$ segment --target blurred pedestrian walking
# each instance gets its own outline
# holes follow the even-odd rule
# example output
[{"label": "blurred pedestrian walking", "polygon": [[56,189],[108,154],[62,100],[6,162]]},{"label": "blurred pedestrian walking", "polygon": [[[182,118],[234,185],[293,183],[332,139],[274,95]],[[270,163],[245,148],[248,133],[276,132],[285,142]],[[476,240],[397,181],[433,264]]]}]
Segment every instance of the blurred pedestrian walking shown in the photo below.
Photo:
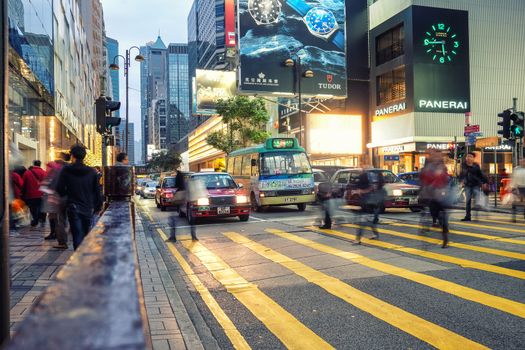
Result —
[{"label": "blurred pedestrian walking", "polygon": [[466,200],[466,216],[460,221],[471,221],[471,215],[472,201],[473,199],[478,203],[481,195],[480,188],[489,182],[483,173],[480,167],[475,161],[475,155],[473,152],[469,152],[466,157],[460,173],[460,180],[463,184],[465,192]]},{"label": "blurred pedestrian walking", "polygon": [[[521,159],[520,165],[513,170],[510,185],[512,192],[515,196],[517,202],[521,202],[524,206],[524,218],[525,216],[525,159]],[[515,218],[516,212],[516,206],[513,202],[513,215]]]},{"label": "blurred pedestrian walking", "polygon": [[59,195],[66,198],[66,210],[71,232],[73,237],[73,246],[75,250],[79,247],[86,235],[90,232],[92,225],[93,215],[97,212],[101,210],[102,202],[100,194],[101,190],[98,181],[96,171],[92,168],[87,166],[83,163],[86,156],[86,149],[80,145],[75,145],[70,149],[71,160],[71,164],[65,165],[59,175],[56,189]]},{"label": "blurred pedestrian walking", "polygon": [[[175,184],[177,188],[177,192],[175,194],[176,202],[179,207],[179,214],[173,214],[170,219],[170,227],[171,225],[170,235],[167,241],[173,242],[177,241],[176,237],[177,225],[177,216],[180,215],[180,206],[184,205],[192,201],[196,201],[197,199],[202,197],[202,190],[201,185],[204,185],[196,180],[190,178],[187,182],[184,175],[181,171],[177,171],[175,180]],[[198,241],[196,234],[196,229],[194,223],[188,220],[190,227],[191,237],[193,241]],[[205,187],[204,190],[207,194]]]},{"label": "blurred pedestrian walking", "polygon": [[[359,215],[358,229],[355,244],[361,244],[361,239],[363,232],[363,226],[369,226],[373,234],[372,239],[377,239],[379,236],[378,231],[376,226],[379,221],[379,214],[384,202],[384,188],[383,190],[384,181],[380,173],[377,174],[367,170],[371,169],[371,165],[365,162],[362,171],[357,180],[357,193],[360,197],[361,203],[361,212]],[[366,213],[373,213],[373,219],[369,220]]]},{"label": "blurred pedestrian walking", "polygon": [[318,228],[325,229],[331,229],[332,225],[332,220],[334,212],[334,207],[335,205],[334,200],[332,197],[332,187],[330,182],[323,182],[318,184],[317,198],[321,205],[323,209],[324,217],[323,224]]},{"label": "blurred pedestrian walking", "polygon": [[433,220],[433,225],[438,223],[442,228],[442,239],[443,241],[442,248],[448,247],[448,234],[449,230],[447,208],[451,201],[450,179],[443,158],[442,153],[437,151],[431,151],[430,156],[427,160],[424,167],[421,172],[420,179],[422,187],[421,192],[423,193],[425,202],[428,206]]},{"label": "blurred pedestrian walking", "polygon": [[23,186],[22,197],[29,208],[32,216],[31,226],[36,227],[40,221],[42,228],[45,224],[45,214],[41,212],[42,206],[42,201],[43,193],[40,189],[41,182],[46,178],[46,172],[40,167],[41,163],[39,160],[35,160],[30,168],[24,172],[23,179]]}]

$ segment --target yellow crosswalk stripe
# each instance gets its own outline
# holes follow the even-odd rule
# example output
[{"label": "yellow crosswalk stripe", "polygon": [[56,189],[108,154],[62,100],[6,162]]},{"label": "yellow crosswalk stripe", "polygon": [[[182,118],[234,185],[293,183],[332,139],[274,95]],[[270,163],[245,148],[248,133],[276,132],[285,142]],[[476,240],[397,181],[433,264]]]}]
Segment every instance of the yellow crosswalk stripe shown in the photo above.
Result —
[{"label": "yellow crosswalk stripe", "polygon": [[[449,242],[449,246],[493,255],[501,256],[513,259],[521,260],[525,260],[525,254],[497,249],[471,245],[465,244],[463,243]],[[378,229],[379,232],[385,234],[404,238],[414,240],[421,241],[429,243],[441,245],[443,240],[433,238],[420,236],[386,229]],[[342,226],[353,228],[359,228],[359,225],[349,224],[343,224]],[[415,225],[411,225],[415,227],[420,227]]]},{"label": "yellow crosswalk stripe", "polygon": [[[497,223],[503,225],[510,225],[514,226],[525,227],[525,223],[518,222],[514,223],[509,220],[508,222],[502,221],[502,219],[496,220],[497,219],[488,218],[484,218],[482,219],[478,218],[473,221],[478,222]],[[521,230],[522,233],[525,233],[525,230]]]},{"label": "yellow crosswalk stripe", "polygon": [[255,285],[249,282],[240,275],[220,258],[199,242],[194,243],[186,241],[182,241],[183,246],[195,255],[221,284],[256,317],[289,349],[334,349],[331,345],[316,334],[264,293]]},{"label": "yellow crosswalk stripe", "polygon": [[[525,271],[521,271],[483,263],[432,252],[382,241],[380,240],[371,240],[363,237],[361,240],[365,244],[387,249],[393,250],[405,253],[430,259],[457,265],[466,268],[470,268],[512,277],[525,280]],[[307,227],[307,229],[321,232],[342,238],[354,240],[356,235],[334,230],[321,230],[315,227]]]},{"label": "yellow crosswalk stripe", "polygon": [[[207,306],[210,311],[223,329],[235,349],[251,349],[251,348],[245,339],[237,329],[236,327],[220,306],[216,300],[205,286],[199,279],[194,272],[191,267],[173,244],[168,244],[167,246],[169,250],[176,259],[183,270]],[[158,228],[157,231],[164,240],[168,238],[162,229]]]},{"label": "yellow crosswalk stripe", "polygon": [[458,225],[471,227],[488,229],[493,230],[511,232],[521,233],[525,233],[525,229],[520,229],[505,227],[501,227],[492,225],[490,226],[478,224],[470,222],[454,221],[450,221],[450,223],[453,223]]},{"label": "yellow crosswalk stripe", "polygon": [[300,237],[291,234],[280,230],[269,229],[266,231],[278,236],[301,244],[322,252],[343,258],[385,273],[403,278],[458,297],[463,299],[473,301],[525,319],[525,304],[496,296],[483,292],[435,277],[412,271],[368,258],[358,254],[345,251]]},{"label": "yellow crosswalk stripe", "polygon": [[[482,239],[502,242],[523,245],[525,245],[525,240],[521,240],[490,235],[463,231],[455,230],[449,230],[450,233],[461,235],[478,238]],[[406,224],[393,222],[388,224],[392,226],[407,227],[418,228],[421,226],[410,224]],[[441,232],[441,228],[429,228],[429,230],[437,232]]]},{"label": "yellow crosswalk stripe", "polygon": [[316,270],[300,262],[234,232],[223,233],[233,241],[246,247],[269,260],[281,265],[331,294],[383,321],[437,348],[444,349],[485,349],[486,347],[442,327],[401,309],[371,295],[358,290],[336,278]]}]

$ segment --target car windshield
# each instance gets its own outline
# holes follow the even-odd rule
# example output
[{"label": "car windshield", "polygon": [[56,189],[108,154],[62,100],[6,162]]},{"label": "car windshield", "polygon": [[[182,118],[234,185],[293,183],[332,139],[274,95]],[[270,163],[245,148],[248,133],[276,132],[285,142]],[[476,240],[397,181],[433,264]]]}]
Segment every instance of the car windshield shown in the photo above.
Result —
[{"label": "car windshield", "polygon": [[314,177],[314,182],[328,182],[330,181],[327,174],[324,172],[315,172],[313,173]]},{"label": "car windshield", "polygon": [[261,175],[267,175],[294,174],[312,173],[311,167],[305,152],[272,152],[270,153],[264,153],[260,156],[262,160],[261,165]]},{"label": "car windshield", "polygon": [[168,177],[170,178],[165,178],[163,182],[163,187],[166,188],[175,188],[176,186],[176,181],[175,177]]},{"label": "car windshield", "polygon": [[147,184],[146,182],[146,187],[155,187],[157,186],[157,182],[148,182]]},{"label": "car windshield", "polygon": [[402,183],[403,181],[393,173],[391,171],[385,170],[381,170],[377,171],[371,171],[372,174],[376,175],[381,174],[383,178],[384,183]]},{"label": "car windshield", "polygon": [[218,174],[195,175],[192,179],[204,183],[207,189],[232,189],[237,187],[237,186],[231,176],[227,174],[222,174],[216,173]]}]

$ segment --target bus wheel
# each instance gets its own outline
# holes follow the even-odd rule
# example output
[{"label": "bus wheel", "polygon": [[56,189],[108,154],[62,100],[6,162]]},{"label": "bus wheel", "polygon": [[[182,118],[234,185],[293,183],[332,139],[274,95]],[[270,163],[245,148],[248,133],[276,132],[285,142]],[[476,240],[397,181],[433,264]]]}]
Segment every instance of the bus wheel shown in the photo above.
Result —
[{"label": "bus wheel", "polygon": [[305,211],[306,207],[306,203],[302,203],[297,205],[299,211]]},{"label": "bus wheel", "polygon": [[251,201],[251,205],[252,211],[256,212],[260,212],[262,211],[262,207],[257,204],[257,201],[254,193],[252,193],[250,197]]}]

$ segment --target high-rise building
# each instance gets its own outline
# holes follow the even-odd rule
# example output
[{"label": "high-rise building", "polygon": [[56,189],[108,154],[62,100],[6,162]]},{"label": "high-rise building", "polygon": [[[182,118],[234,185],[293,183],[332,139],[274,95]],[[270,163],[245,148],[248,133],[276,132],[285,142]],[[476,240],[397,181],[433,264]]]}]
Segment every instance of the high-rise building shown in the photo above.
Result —
[{"label": "high-rise building", "polygon": [[[106,36],[106,46],[108,54],[107,59],[108,65],[112,64],[114,61],[117,62],[115,58],[119,55],[119,42],[116,40]],[[111,93],[110,95],[112,99],[116,101],[120,101],[119,76],[119,70],[110,70],[111,88]],[[120,111],[116,111],[113,115],[120,118]]]},{"label": "high-rise building", "polygon": [[168,148],[172,147],[183,137],[187,134],[189,119],[191,117],[189,105],[190,94],[189,91],[188,60],[188,46],[185,44],[169,44],[168,49],[168,131],[167,138]]}]

